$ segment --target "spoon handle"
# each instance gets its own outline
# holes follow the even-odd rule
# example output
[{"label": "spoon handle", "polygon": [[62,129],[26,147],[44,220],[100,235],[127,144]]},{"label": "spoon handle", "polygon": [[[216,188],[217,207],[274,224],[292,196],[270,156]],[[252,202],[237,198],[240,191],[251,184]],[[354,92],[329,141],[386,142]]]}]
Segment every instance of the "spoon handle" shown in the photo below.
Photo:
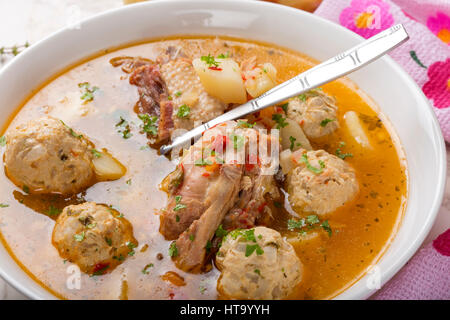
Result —
[{"label": "spoon handle", "polygon": [[355,71],[379,58],[409,39],[407,32],[402,24],[398,24],[390,28],[381,32],[358,45],[316,66],[273,88],[260,96],[209,121],[174,139],[171,144],[161,146],[160,150],[161,154],[167,154],[172,148],[190,144],[192,140],[200,136],[203,132],[216,125],[223,122],[237,119],[281,102],[292,97],[296,96]]}]

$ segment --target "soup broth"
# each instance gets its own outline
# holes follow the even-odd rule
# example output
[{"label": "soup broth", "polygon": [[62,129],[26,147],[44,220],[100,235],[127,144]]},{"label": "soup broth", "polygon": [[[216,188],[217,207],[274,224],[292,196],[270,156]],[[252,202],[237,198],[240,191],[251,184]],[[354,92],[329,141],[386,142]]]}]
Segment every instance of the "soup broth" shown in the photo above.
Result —
[{"label": "soup broth", "polygon": [[[0,231],[2,241],[19,265],[32,277],[57,297],[69,299],[222,299],[215,286],[221,273],[214,266],[209,272],[194,274],[177,269],[168,254],[170,241],[166,241],[159,231],[159,217],[156,213],[167,204],[167,195],[158,187],[163,178],[175,169],[175,164],[148,145],[146,136],[139,133],[139,120],[133,109],[139,97],[137,88],[129,83],[127,75],[118,67],[112,67],[110,59],[120,56],[139,56],[153,60],[169,46],[179,47],[191,58],[228,52],[238,62],[256,56],[257,60],[272,63],[276,68],[279,81],[285,81],[315,65],[316,61],[304,55],[271,45],[236,39],[195,37],[168,39],[139,44],[108,52],[71,68],[46,84],[25,102],[2,134],[19,124],[47,115],[60,119],[89,138],[95,145],[105,148],[127,168],[126,174],[120,180],[99,182],[76,196],[38,195],[28,194],[11,182],[3,171],[0,175],[0,203],[5,205],[0,211]],[[311,140],[314,149],[323,149],[332,154],[338,150],[353,155],[344,159],[355,169],[360,191],[355,198],[327,216],[332,232],[331,236],[320,236],[316,241],[294,241],[294,249],[304,266],[303,280],[290,299],[325,299],[334,297],[361,277],[386,249],[404,210],[407,191],[406,167],[401,149],[397,144],[388,123],[378,111],[376,106],[349,80],[341,79],[323,86],[323,92],[336,97],[340,126],[336,132],[325,137]],[[61,258],[52,243],[52,231],[59,212],[67,205],[91,201],[108,205],[121,212],[132,225],[135,237],[139,243],[135,253],[109,273],[99,276],[80,273],[80,286],[73,281],[76,271],[72,263]],[[287,228],[287,219],[308,215],[301,212],[292,212],[285,198],[284,204],[273,207],[274,219],[269,226],[288,238],[297,236]],[[359,145],[345,125],[344,114],[348,111],[356,111],[373,146],[369,149]],[[98,88],[92,101],[82,104],[79,84],[86,82]],[[125,140],[116,125],[121,117],[129,121],[132,136]],[[5,149],[0,147],[2,158]]]}]

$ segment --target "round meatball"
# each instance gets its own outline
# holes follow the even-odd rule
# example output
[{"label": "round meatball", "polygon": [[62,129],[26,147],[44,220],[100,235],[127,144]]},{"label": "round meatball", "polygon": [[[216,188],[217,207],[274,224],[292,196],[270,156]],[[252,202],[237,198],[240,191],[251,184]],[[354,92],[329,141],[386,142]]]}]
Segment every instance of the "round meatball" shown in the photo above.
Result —
[{"label": "round meatball", "polygon": [[123,262],[126,257],[134,254],[134,250],[137,246],[137,242],[133,235],[132,225],[115,210],[107,206],[90,202],[77,205],[72,205],[65,207],[56,222],[53,232],[52,240],[61,257],[77,264],[83,272],[90,274],[102,274],[112,269],[119,264]]},{"label": "round meatball", "polygon": [[67,126],[60,120],[53,118],[47,117],[29,121],[25,124],[19,125],[8,133],[4,160],[8,177],[18,186],[31,193],[51,193],[70,194],[77,193],[92,184],[94,177],[94,171],[92,163],[93,155],[91,151],[92,147],[90,142]]},{"label": "round meatball", "polygon": [[335,211],[339,207],[354,197],[359,189],[354,169],[347,163],[341,159],[322,150],[312,151],[307,152],[302,148],[292,154],[292,158],[296,165],[287,175],[287,190],[289,194],[289,202],[294,208],[302,210],[306,212],[314,212],[320,215]]},{"label": "round meatball", "polygon": [[299,123],[305,134],[308,138],[318,138],[329,134],[335,131],[339,126],[337,118],[337,108],[335,99],[325,94],[320,90],[314,90],[291,100],[288,104],[287,117]]},{"label": "round meatball", "polygon": [[237,229],[226,236],[216,257],[216,264],[222,273],[218,281],[218,291],[228,298],[235,299],[280,299],[287,298],[302,279],[303,267],[291,244],[281,237],[280,233],[272,229],[264,227],[258,227],[251,229],[243,230]]}]

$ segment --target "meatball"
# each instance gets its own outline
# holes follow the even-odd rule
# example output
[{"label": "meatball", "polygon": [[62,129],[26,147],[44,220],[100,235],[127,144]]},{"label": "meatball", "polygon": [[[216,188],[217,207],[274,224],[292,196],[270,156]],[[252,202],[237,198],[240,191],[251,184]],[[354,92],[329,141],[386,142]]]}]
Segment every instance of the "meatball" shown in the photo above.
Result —
[{"label": "meatball", "polygon": [[123,262],[126,257],[134,254],[134,248],[137,247],[137,242],[133,235],[132,225],[115,210],[105,205],[98,204],[91,202],[87,202],[79,205],[72,205],[65,207],[56,222],[53,232],[52,240],[61,257],[77,264],[83,272],[90,274],[102,274],[112,269],[119,264]]},{"label": "meatball", "polygon": [[264,227],[258,227],[251,229],[244,230],[238,229],[233,231],[226,236],[216,257],[216,264],[222,273],[218,281],[218,291],[228,298],[235,299],[280,299],[287,298],[302,279],[303,267],[291,244],[281,237],[280,233],[272,229]]},{"label": "meatball", "polygon": [[355,196],[359,189],[354,170],[350,165],[341,159],[322,150],[312,151],[307,152],[302,148],[292,154],[293,162],[297,165],[287,174],[287,189],[289,196],[289,202],[294,208],[302,210],[306,212],[314,212],[320,215],[334,211]]},{"label": "meatball", "polygon": [[288,104],[287,113],[287,117],[299,123],[308,138],[318,138],[329,134],[335,131],[339,126],[337,119],[337,108],[335,99],[325,94],[320,90],[313,90],[297,98],[291,100]]},{"label": "meatball", "polygon": [[92,163],[93,155],[91,151],[93,145],[81,135],[76,133],[61,121],[54,118],[47,117],[33,120],[25,124],[19,125],[8,133],[4,160],[8,177],[18,186],[31,193],[50,193],[71,194],[76,193],[91,185],[95,175]]}]

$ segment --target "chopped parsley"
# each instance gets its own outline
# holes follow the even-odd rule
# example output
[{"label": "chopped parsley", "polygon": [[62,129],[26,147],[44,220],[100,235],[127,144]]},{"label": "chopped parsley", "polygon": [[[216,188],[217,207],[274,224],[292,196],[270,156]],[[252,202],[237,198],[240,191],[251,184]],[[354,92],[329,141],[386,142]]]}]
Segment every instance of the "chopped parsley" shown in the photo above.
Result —
[{"label": "chopped parsley", "polygon": [[94,94],[99,88],[95,86],[91,87],[92,86],[88,83],[90,82],[82,82],[84,83],[79,83],[78,86],[81,90],[82,88],[82,96],[79,98],[84,101],[83,104],[85,104],[88,102],[92,101],[94,98]]},{"label": "chopped parsley", "polygon": [[6,145],[6,136],[1,136],[0,139],[0,146],[2,146],[2,147]]},{"label": "chopped parsley", "polygon": [[234,149],[239,150],[244,146],[245,142],[245,137],[241,135],[237,135],[233,134],[230,137],[232,142],[233,142]]},{"label": "chopped parsley", "polygon": [[336,121],[333,119],[325,118],[327,119],[322,120],[320,124],[323,128],[324,127],[330,122]]},{"label": "chopped parsley", "polygon": [[186,208],[186,205],[182,204],[176,204],[176,205],[173,209],[173,211],[178,211],[182,209]]},{"label": "chopped parsley", "polygon": [[327,232],[330,237],[332,236],[332,230],[328,222],[328,220],[326,220],[322,222],[321,227]]},{"label": "chopped parsley", "polygon": [[112,246],[112,240],[110,238],[106,237],[104,238],[106,243],[110,246]]},{"label": "chopped parsley", "polygon": [[285,103],[280,106],[285,113],[286,115],[287,113],[288,107],[288,103]]},{"label": "chopped parsley", "polygon": [[336,151],[336,156],[337,156],[343,160],[345,160],[346,157],[353,157],[353,154],[351,153],[342,153],[341,148],[345,146],[346,145],[345,142],[340,142],[339,147]]},{"label": "chopped parsley", "polygon": [[91,152],[95,158],[100,158],[102,155],[99,151],[95,149],[91,149]]},{"label": "chopped parsley", "polygon": [[153,136],[157,136],[158,130],[156,123],[158,119],[156,116],[151,116],[147,114],[139,114],[138,117],[143,122],[140,126],[141,129],[143,133],[145,133],[149,134]]},{"label": "chopped parsley", "polygon": [[311,165],[309,162],[307,154],[303,154],[301,160],[306,165],[307,169],[316,174],[318,174],[322,173],[324,168],[325,168],[325,163],[321,160],[317,161],[319,162],[320,168],[317,168]]},{"label": "chopped parsley", "polygon": [[291,232],[292,231],[295,229],[300,229],[306,226],[305,219],[296,220],[294,219],[289,219],[287,223],[288,228]]},{"label": "chopped parsley", "polygon": [[237,122],[237,126],[241,128],[253,128],[255,124],[252,124],[247,121],[243,120],[238,120]]},{"label": "chopped parsley", "polygon": [[[255,229],[248,229],[244,230],[240,229],[237,229],[232,231],[226,235],[231,237],[235,240],[239,237],[241,237],[243,241],[252,242],[255,244],[248,244],[246,245],[245,256],[248,257],[255,252],[256,252],[257,255],[261,255],[265,252],[264,251],[259,245],[257,242],[255,234]],[[262,235],[258,235],[258,239],[262,239]]]},{"label": "chopped parsley", "polygon": [[217,67],[219,66],[219,62],[216,61],[214,57],[209,54],[207,56],[203,56],[201,57],[201,61],[204,61],[208,66],[209,67],[213,67],[211,66]]},{"label": "chopped parsley", "polygon": [[226,236],[228,233],[229,232],[224,229],[223,228],[222,224],[220,224],[218,228],[215,233],[215,234],[218,238],[222,238]]},{"label": "chopped parsley", "polygon": [[132,179],[128,179],[126,182],[127,185],[131,185],[132,183]]},{"label": "chopped parsley", "polygon": [[212,247],[212,242],[209,240],[208,240],[206,245],[205,248],[208,253],[209,253]]},{"label": "chopped parsley", "polygon": [[180,106],[177,113],[177,117],[180,118],[188,118],[190,114],[190,107],[188,105],[184,104]]},{"label": "chopped parsley", "polygon": [[144,274],[149,274],[148,268],[149,269],[151,268],[154,267],[154,264],[152,263],[147,264],[143,269],[142,272]]},{"label": "chopped parsley", "polygon": [[25,193],[29,194],[30,192],[30,190],[28,186],[24,185],[23,185],[22,189]]},{"label": "chopped parsley", "polygon": [[80,135],[76,134],[76,133],[72,128],[67,125],[61,120],[60,120],[63,125],[70,131],[70,133],[73,137],[81,139],[83,136],[84,135]]},{"label": "chopped parsley", "polygon": [[55,216],[61,213],[61,210],[60,209],[55,207],[52,205],[51,204],[47,212],[47,214],[50,216]]},{"label": "chopped parsley", "polygon": [[189,239],[190,241],[194,241],[195,237],[192,233],[190,236],[189,234]]},{"label": "chopped parsley", "polygon": [[[178,196],[175,197],[176,204],[174,208],[173,207],[173,211],[178,211],[182,209],[186,208],[186,205],[180,203],[180,202],[182,198],[182,197],[178,195]],[[179,217],[177,214],[176,219],[178,223],[179,221]]]},{"label": "chopped parsley", "polygon": [[332,230],[328,222],[328,220],[321,222],[320,221],[317,215],[309,215],[305,218],[302,218],[297,220],[293,219],[289,219],[287,223],[288,230],[293,231],[298,230],[298,232],[302,235],[306,233],[307,231],[320,227],[327,232],[330,237],[332,236]]},{"label": "chopped parsley", "polygon": [[272,115],[272,120],[273,120],[277,123],[276,128],[279,129],[286,127],[289,124],[286,122],[286,118],[283,118],[282,114],[276,113]]},{"label": "chopped parsley", "polygon": [[128,255],[133,256],[135,254],[135,250],[134,249],[138,246],[134,243],[129,241],[127,243],[126,241],[126,246],[128,247],[130,251],[129,250]]},{"label": "chopped parsley", "polygon": [[9,207],[9,205],[4,203],[0,203],[0,208],[4,208]]},{"label": "chopped parsley", "polygon": [[254,272],[259,275],[261,276],[260,270],[258,269],[254,269]]},{"label": "chopped parsley", "polygon": [[293,150],[295,146],[295,144],[296,138],[292,136],[289,137],[290,143],[290,150]]},{"label": "chopped parsley", "polygon": [[84,231],[79,234],[75,234],[74,237],[75,241],[80,242],[82,242],[85,238],[85,233]]},{"label": "chopped parsley", "polygon": [[178,91],[173,94],[177,97],[178,97],[182,95],[182,92],[180,91]]},{"label": "chopped parsley", "polygon": [[252,245],[248,244],[246,246],[245,256],[248,257],[254,252],[256,252],[257,255],[262,255],[264,252],[262,248],[257,244]]},{"label": "chopped parsley", "polygon": [[174,257],[176,257],[178,254],[178,250],[175,242],[176,241],[172,242],[169,248],[169,256]]},{"label": "chopped parsley", "polygon": [[306,94],[302,94],[297,97],[302,101],[305,102],[307,98]]},{"label": "chopped parsley", "polygon": [[217,56],[217,58],[221,59],[225,59],[229,58],[229,52],[228,52],[224,54],[222,53]]},{"label": "chopped parsley", "polygon": [[120,257],[114,256],[113,255],[113,259],[120,261],[124,261],[125,259],[121,253],[119,256]]},{"label": "chopped parsley", "polygon": [[196,166],[201,166],[212,165],[213,163],[209,160],[201,159],[197,159],[197,161],[196,159],[194,163],[195,165]]},{"label": "chopped parsley", "polygon": [[118,130],[118,133],[122,134],[122,137],[125,139],[129,139],[132,135],[129,123],[121,116],[119,122],[114,126],[122,128]]},{"label": "chopped parsley", "polygon": [[179,222],[180,220],[180,219],[179,215],[176,215],[176,222]]}]

